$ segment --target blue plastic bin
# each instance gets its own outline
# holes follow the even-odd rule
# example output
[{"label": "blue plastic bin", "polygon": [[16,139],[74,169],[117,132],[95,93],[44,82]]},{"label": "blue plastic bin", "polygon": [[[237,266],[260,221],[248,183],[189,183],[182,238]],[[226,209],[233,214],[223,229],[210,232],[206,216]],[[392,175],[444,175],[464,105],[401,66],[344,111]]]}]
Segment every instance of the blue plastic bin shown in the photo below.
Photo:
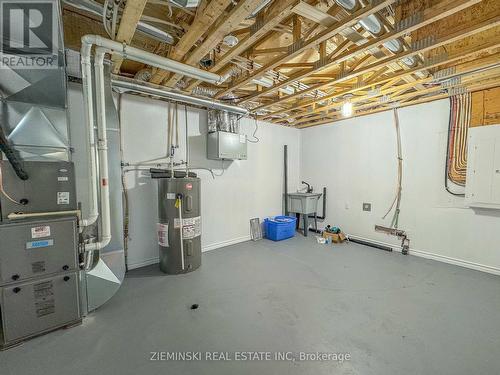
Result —
[{"label": "blue plastic bin", "polygon": [[274,241],[278,241],[293,237],[294,237],[295,233],[296,223],[296,217],[284,216],[277,216],[273,218],[265,218],[265,228],[266,238]]}]

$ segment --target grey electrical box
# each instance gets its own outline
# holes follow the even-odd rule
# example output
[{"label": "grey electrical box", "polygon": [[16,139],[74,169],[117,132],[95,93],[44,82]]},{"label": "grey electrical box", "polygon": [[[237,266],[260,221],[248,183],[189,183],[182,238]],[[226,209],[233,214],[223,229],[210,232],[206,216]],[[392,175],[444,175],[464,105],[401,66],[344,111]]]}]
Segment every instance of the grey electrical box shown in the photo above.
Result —
[{"label": "grey electrical box", "polygon": [[22,162],[23,168],[29,176],[28,180],[24,181],[18,178],[9,162],[5,161],[0,161],[2,165],[3,183],[4,190],[15,200],[24,203],[21,205],[15,204],[10,201],[0,194],[0,202],[1,216],[3,220],[7,219],[8,214],[15,212],[35,213],[44,212],[73,210],[77,209],[74,167],[72,162],[66,162],[52,161],[54,162],[26,161]]},{"label": "grey electrical box", "polygon": [[0,224],[0,329],[0,348],[8,347],[26,339],[57,328],[81,322],[79,290],[78,243],[76,217],[60,217],[51,219],[18,221]]},{"label": "grey electrical box", "polygon": [[208,134],[207,139],[207,158],[214,160],[247,160],[247,144],[246,135],[220,131],[216,131]]}]

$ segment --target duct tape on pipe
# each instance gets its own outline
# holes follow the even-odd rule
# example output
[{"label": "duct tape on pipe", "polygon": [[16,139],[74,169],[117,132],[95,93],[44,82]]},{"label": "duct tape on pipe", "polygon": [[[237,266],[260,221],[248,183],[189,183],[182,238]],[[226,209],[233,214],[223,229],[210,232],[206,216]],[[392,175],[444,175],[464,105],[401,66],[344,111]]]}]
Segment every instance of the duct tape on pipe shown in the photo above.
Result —
[{"label": "duct tape on pipe", "polygon": [[[191,218],[183,218],[182,222],[183,230],[183,239],[190,239],[195,238],[201,235],[201,216]],[[180,227],[180,219],[175,217],[174,222],[174,228],[179,229]]]}]

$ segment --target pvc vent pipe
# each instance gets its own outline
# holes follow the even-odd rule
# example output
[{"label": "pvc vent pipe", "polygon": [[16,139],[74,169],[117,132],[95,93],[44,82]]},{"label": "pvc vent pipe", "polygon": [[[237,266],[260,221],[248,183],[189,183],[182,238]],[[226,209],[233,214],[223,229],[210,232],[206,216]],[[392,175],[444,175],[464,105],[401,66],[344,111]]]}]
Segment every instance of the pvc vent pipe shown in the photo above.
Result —
[{"label": "pvc vent pipe", "polygon": [[102,249],[111,241],[108,169],[104,82],[104,67],[103,62],[106,52],[115,52],[126,58],[201,80],[213,83],[221,83],[221,76],[166,58],[95,35],[86,35],[82,37],[81,55],[83,91],[88,137],[90,148],[89,175],[89,192],[91,196],[91,208],[89,217],[81,221],[82,226],[88,226],[95,222],[99,215],[97,207],[98,203],[98,198],[96,182],[97,168],[95,150],[94,127],[93,88],[91,61],[91,52],[93,44],[97,47],[94,61],[96,88],[96,108],[98,141],[97,146],[99,154],[99,174],[101,227],[100,238],[98,242],[87,245],[86,249],[90,251]]},{"label": "pvc vent pipe", "polygon": [[190,95],[186,95],[169,89],[165,87],[151,84],[151,83],[139,82],[116,76],[112,76],[112,83],[113,87],[126,91],[150,95],[190,104],[197,105],[204,107],[222,110],[246,116],[249,113],[247,109],[240,107],[227,104],[208,98],[203,98]]},{"label": "pvc vent pipe", "polygon": [[85,55],[90,56],[90,50],[93,45],[104,48],[109,51],[122,55],[124,59],[128,59],[146,64],[169,71],[196,79],[215,84],[219,84],[223,82],[223,77],[217,74],[206,71],[168,58],[162,57],[146,51],[107,39],[97,35],[86,35],[81,38],[82,43],[81,52],[83,60]]}]

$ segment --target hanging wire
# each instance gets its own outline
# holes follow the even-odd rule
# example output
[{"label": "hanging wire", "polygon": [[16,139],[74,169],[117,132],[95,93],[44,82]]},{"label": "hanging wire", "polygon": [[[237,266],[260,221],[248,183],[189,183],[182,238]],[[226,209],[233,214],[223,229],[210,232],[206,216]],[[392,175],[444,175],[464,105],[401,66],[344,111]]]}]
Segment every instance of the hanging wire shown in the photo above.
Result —
[{"label": "hanging wire", "polygon": [[254,138],[253,140],[249,139],[247,139],[248,142],[253,143],[257,143],[261,140],[256,136],[256,134],[258,130],[258,123],[256,115],[254,118],[255,124],[255,128],[253,133],[252,136]]},{"label": "hanging wire", "polygon": [[216,173],[212,171],[212,174],[217,177],[222,177],[220,176],[224,175],[225,170],[224,167],[224,159],[222,159],[221,162],[221,173]]},{"label": "hanging wire", "polygon": [[393,111],[394,117],[394,123],[396,131],[397,143],[397,153],[398,169],[398,173],[396,193],[390,207],[386,213],[381,219],[385,219],[395,206],[394,213],[391,222],[391,227],[396,228],[397,230],[399,220],[402,185],[403,164],[402,153],[401,138],[398,111],[395,107]]},{"label": "hanging wire", "polygon": [[22,205],[22,204],[14,199],[4,190],[3,181],[2,169],[2,165],[0,162],[0,193],[4,195],[9,201],[17,205]]}]

